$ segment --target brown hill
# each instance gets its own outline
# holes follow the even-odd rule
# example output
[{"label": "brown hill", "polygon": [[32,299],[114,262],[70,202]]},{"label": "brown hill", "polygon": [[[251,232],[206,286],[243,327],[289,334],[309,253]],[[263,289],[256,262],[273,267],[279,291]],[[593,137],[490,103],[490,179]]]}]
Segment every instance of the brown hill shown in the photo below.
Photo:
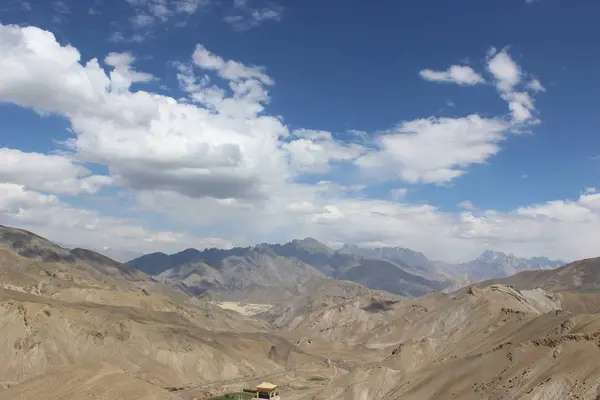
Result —
[{"label": "brown hill", "polygon": [[591,258],[573,262],[556,269],[544,270],[524,271],[509,277],[481,282],[478,286],[486,286],[492,284],[501,284],[510,285],[518,289],[532,289],[538,287],[551,291],[594,291],[600,289],[600,258]]},{"label": "brown hill", "polygon": [[[29,294],[0,289],[0,357],[3,361],[0,367],[0,382],[20,382],[49,372],[59,367],[102,361],[117,366],[159,386],[181,386],[257,374],[265,374],[293,365],[314,362],[314,357],[306,354],[287,341],[266,332],[243,332],[238,329],[220,330],[201,328],[202,322],[175,312],[154,311],[140,308],[87,303],[69,303]],[[199,316],[200,321],[223,316],[218,314]]]},{"label": "brown hill", "polygon": [[[265,322],[243,318],[238,314],[199,300],[155,281],[143,273],[91,251],[80,249],[69,251],[29,232],[1,226],[0,236],[0,389],[23,381],[23,391],[9,391],[25,398],[35,398],[44,380],[25,382],[63,368],[104,362],[119,368],[159,387],[177,387],[267,374],[304,364],[320,363],[320,359],[305,352],[292,343],[269,332]],[[57,398],[79,395],[87,390],[84,384],[81,391],[63,392],[55,388]],[[99,372],[99,384],[103,385],[103,367],[93,366],[89,373]],[[100,399],[104,389],[93,386],[90,391],[96,390]],[[114,398],[129,398],[126,390],[122,397],[115,391]],[[149,393],[165,394],[147,387]]]},{"label": "brown hill", "polygon": [[[299,282],[290,277],[276,274],[268,277],[291,284],[279,293],[262,291],[278,302],[255,319],[227,310],[164,285],[139,272],[96,253],[80,249],[69,251],[28,232],[0,227],[0,362],[0,398],[49,399],[101,398],[130,399],[192,398],[237,391],[266,378],[280,384],[286,399],[496,399],[596,399],[600,393],[600,292],[595,291],[596,260],[584,260],[552,271],[526,272],[507,279],[515,287],[491,282],[449,294],[433,292],[419,298],[405,298],[375,291],[353,282],[308,275]],[[228,294],[253,293],[257,301],[261,298],[260,275],[248,277],[251,263],[267,274],[279,269],[278,258],[267,249],[243,260],[232,257],[224,284],[234,284]],[[197,282],[197,265],[180,271],[188,282]],[[188,387],[183,391],[167,394],[166,387]],[[202,297],[215,300],[220,293],[208,294]],[[385,284],[383,275],[376,278]]]},{"label": "brown hill", "polygon": [[[600,315],[576,314],[561,310],[561,297],[539,289],[521,291],[502,285],[494,285],[481,289],[476,288],[451,295],[431,294],[419,299],[407,299],[391,305],[387,310],[377,314],[378,322],[363,331],[361,340],[359,332],[354,332],[353,336],[368,348],[379,349],[383,358],[374,362],[363,362],[346,374],[338,374],[331,384],[315,392],[308,393],[297,398],[364,399],[376,398],[395,399],[511,399],[539,399],[594,398],[600,391],[599,383],[595,377],[600,373],[600,360],[596,355],[600,345]],[[326,323],[331,317],[318,320],[314,335],[322,332],[318,322]]]},{"label": "brown hill", "polygon": [[0,400],[70,400],[93,399],[161,400],[173,400],[171,394],[166,390],[151,384],[120,368],[104,363],[80,364],[76,367],[69,367],[61,368],[54,372],[29,380],[0,393]]}]

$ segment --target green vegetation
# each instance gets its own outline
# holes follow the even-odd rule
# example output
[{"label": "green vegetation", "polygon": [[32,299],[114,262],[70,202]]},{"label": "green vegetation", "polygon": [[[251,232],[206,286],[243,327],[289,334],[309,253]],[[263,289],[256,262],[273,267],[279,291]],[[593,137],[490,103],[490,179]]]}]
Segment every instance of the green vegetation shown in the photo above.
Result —
[{"label": "green vegetation", "polygon": [[242,400],[250,399],[254,398],[255,394],[244,392],[235,392],[237,393],[233,393],[225,394],[226,395],[211,398],[208,400],[231,400],[244,399]]},{"label": "green vegetation", "polygon": [[329,379],[328,378],[318,377],[312,377],[307,379],[310,381],[317,382],[319,382],[328,381]]}]

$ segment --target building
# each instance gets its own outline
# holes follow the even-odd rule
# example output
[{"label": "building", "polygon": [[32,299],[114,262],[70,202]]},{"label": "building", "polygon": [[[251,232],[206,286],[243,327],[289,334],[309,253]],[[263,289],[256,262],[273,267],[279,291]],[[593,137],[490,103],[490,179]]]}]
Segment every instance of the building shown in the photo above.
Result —
[{"label": "building", "polygon": [[256,390],[257,394],[255,398],[260,399],[281,400],[277,388],[277,386],[268,382],[264,382],[256,386]]}]

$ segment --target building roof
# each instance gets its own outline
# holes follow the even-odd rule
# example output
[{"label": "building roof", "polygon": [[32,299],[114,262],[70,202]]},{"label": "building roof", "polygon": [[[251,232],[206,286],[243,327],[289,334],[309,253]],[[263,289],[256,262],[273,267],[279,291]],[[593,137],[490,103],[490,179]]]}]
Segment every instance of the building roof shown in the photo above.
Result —
[{"label": "building roof", "polygon": [[256,389],[260,391],[269,391],[274,390],[277,386],[271,383],[268,382],[264,382],[256,386]]}]

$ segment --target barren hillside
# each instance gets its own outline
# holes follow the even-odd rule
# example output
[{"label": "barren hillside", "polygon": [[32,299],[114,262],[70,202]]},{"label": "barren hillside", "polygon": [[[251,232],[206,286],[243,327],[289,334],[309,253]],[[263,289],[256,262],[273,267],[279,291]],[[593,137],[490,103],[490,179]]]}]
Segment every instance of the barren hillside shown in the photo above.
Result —
[{"label": "barren hillside", "polygon": [[379,361],[360,365],[336,379],[327,387],[300,398],[363,399],[379,398],[392,399],[425,399],[442,398],[471,399],[557,399],[576,398],[595,399],[600,390],[598,379],[600,372],[600,363],[596,354],[600,345],[600,316],[561,311],[557,297],[540,290],[520,292],[505,286],[497,285],[480,290],[475,289],[457,296],[435,295],[400,302],[387,311],[379,327],[366,334],[367,346],[380,348],[384,357]]},{"label": "barren hillside", "polygon": [[600,289],[600,258],[591,258],[573,262],[556,269],[524,271],[512,276],[505,278],[481,282],[478,286],[486,286],[492,284],[499,283],[513,286],[517,288],[533,288],[538,287],[552,291],[565,291],[569,290],[586,291],[594,291]]},{"label": "barren hillside", "polygon": [[[100,396],[104,390],[102,376],[114,374],[116,380],[132,381],[131,376],[148,385],[130,392],[115,387],[114,398],[129,398],[138,395],[142,398],[163,398],[164,392],[160,387],[182,387],[210,382],[264,375],[287,368],[320,363],[320,359],[305,352],[292,343],[269,332],[265,322],[242,317],[237,313],[194,298],[155,281],[143,273],[93,252],[80,249],[69,251],[31,233],[3,227],[0,254],[0,357],[3,361],[0,367],[0,388],[11,387],[11,394],[33,398],[42,384],[50,379],[45,375],[67,368],[84,365],[81,374],[72,376],[73,382],[97,371],[99,387],[93,385],[89,390]],[[87,390],[84,384],[80,391],[54,391],[56,398],[75,398]],[[103,362],[116,367],[109,372],[93,363]],[[59,380],[69,376],[59,373]]]},{"label": "barren hillside", "polygon": [[[301,261],[290,262],[268,248],[222,259],[219,269],[198,262],[166,271],[159,276],[166,283],[175,278],[182,290],[164,284],[136,270],[91,251],[81,249],[67,250],[31,233],[10,228],[1,228],[0,262],[0,399],[18,398],[79,399],[193,399],[240,391],[267,378],[279,383],[286,399],[512,399],[596,399],[599,394],[600,296],[594,289],[596,282],[595,260],[585,260],[551,271],[521,273],[506,281],[517,283],[515,287],[489,282],[450,293],[431,292],[419,298],[408,298],[370,289],[355,282],[329,278]],[[223,285],[231,290],[206,292],[200,299],[189,295],[189,286],[207,284],[207,268],[214,270],[210,284]],[[279,291],[264,287],[265,282],[284,287]],[[311,251],[325,251],[310,240]],[[385,276],[372,275],[385,284]],[[214,258],[224,254],[213,251]]]}]

